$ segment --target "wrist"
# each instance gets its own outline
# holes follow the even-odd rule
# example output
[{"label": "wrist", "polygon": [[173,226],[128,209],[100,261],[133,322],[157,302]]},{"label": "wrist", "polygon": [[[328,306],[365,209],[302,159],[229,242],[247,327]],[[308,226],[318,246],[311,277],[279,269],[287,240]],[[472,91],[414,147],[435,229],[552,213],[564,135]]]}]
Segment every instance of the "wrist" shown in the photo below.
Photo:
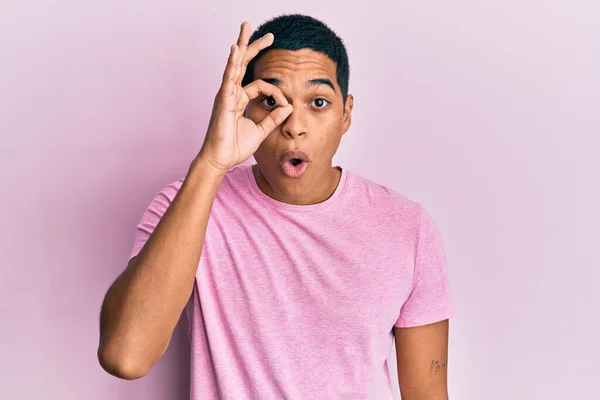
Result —
[{"label": "wrist", "polygon": [[192,162],[190,166],[188,175],[201,177],[204,179],[222,180],[228,171],[228,169],[220,166],[215,163],[209,159],[199,154]]}]

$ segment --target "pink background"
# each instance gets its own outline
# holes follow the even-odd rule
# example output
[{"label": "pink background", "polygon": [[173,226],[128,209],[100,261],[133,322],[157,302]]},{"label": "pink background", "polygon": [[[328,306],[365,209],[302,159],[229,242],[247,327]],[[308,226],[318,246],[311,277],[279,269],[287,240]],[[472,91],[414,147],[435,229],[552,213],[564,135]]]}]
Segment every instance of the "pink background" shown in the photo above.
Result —
[{"label": "pink background", "polygon": [[126,263],[137,222],[145,206],[163,185],[182,176],[201,143],[227,52],[243,18],[254,25],[282,12],[307,12],[326,21],[347,41],[351,62],[351,91],[356,97],[353,125],[334,161],[422,202],[434,215],[445,238],[458,314],[451,324],[450,398],[464,400],[590,399],[597,395],[600,325],[598,306],[600,199],[600,2],[591,0],[389,2],[306,1],[294,7],[268,0],[259,7],[250,1],[166,1],[7,1],[0,3],[0,178],[2,194],[0,308],[0,399],[185,399],[188,389],[186,338],[180,324],[169,352],[144,379],[127,383],[103,373],[96,359],[99,305],[107,288]]}]

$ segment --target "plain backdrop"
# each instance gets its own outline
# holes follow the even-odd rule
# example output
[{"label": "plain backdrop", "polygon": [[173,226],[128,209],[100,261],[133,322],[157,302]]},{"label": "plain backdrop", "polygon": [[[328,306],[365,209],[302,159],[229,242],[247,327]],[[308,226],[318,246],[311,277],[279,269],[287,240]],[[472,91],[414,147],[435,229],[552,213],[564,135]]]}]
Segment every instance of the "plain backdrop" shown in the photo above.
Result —
[{"label": "plain backdrop", "polygon": [[0,217],[0,399],[98,400],[188,398],[188,351],[182,319],[168,353],[144,379],[124,382],[103,372],[96,359],[99,308],[106,289],[125,266],[139,217],[151,199],[164,185],[183,176],[201,144],[230,44],[236,40],[240,22],[247,19],[253,27],[276,14],[295,12],[308,13],[325,21],[347,42],[351,65],[350,88],[355,97],[354,121],[334,161],[367,178],[383,184],[425,205],[438,223],[444,238],[458,313],[451,323],[449,375],[450,398],[460,400],[597,399],[600,322],[598,307],[600,199],[600,3],[596,0],[500,0],[326,2],[145,0],[116,1],[62,0],[0,1]]}]

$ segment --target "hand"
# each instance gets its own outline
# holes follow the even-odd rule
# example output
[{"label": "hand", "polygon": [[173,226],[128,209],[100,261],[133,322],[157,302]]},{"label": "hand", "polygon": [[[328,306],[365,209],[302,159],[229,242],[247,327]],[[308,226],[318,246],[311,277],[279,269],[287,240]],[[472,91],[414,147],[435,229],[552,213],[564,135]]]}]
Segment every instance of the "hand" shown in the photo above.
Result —
[{"label": "hand", "polygon": [[[263,49],[273,44],[274,36],[270,32],[248,46],[248,42],[251,34],[249,23],[243,22],[237,43],[232,45],[226,68],[224,72],[221,86],[215,98],[208,129],[202,148],[198,156],[223,172],[247,160],[274,129],[282,123],[292,113],[292,107],[278,87],[260,80],[255,81],[243,87],[241,85],[248,63]],[[271,97],[280,105],[257,124],[243,116],[246,107],[250,101],[260,95]]]}]

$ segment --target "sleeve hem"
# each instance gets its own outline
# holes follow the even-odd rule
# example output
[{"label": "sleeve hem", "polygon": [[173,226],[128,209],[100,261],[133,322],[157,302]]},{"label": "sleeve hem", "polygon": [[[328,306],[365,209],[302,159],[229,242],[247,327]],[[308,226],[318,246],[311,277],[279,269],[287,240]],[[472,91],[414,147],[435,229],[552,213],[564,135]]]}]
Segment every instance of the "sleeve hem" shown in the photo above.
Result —
[{"label": "sleeve hem", "polygon": [[454,314],[453,310],[447,310],[437,314],[415,319],[408,321],[403,321],[395,323],[393,327],[402,328],[406,328],[422,326],[427,325],[434,323],[443,321],[452,317]]},{"label": "sleeve hem", "polygon": [[145,243],[139,242],[141,243],[137,243],[133,248],[130,254],[128,262],[129,262],[140,253]]}]

